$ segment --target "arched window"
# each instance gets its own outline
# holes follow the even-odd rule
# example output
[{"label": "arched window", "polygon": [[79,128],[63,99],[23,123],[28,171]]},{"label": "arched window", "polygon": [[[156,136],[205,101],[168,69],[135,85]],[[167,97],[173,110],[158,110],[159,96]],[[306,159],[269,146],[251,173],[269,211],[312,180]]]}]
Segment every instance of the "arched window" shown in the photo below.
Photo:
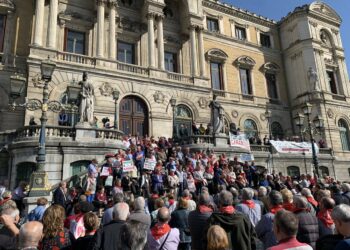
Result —
[{"label": "arched window", "polygon": [[36,169],[36,163],[30,162],[24,162],[17,164],[16,168],[17,172],[16,177],[16,186],[22,181],[29,183],[31,175]]},{"label": "arched window", "polygon": [[187,140],[192,134],[192,127],[193,117],[190,108],[185,105],[180,104],[176,106],[175,111],[175,116],[174,127],[173,136],[175,140]]},{"label": "arched window", "polygon": [[329,176],[329,171],[328,167],[324,166],[320,166],[319,169],[321,171],[319,171],[321,175],[321,176],[325,175]]},{"label": "arched window", "polygon": [[244,126],[244,132],[247,138],[256,137],[258,136],[258,131],[256,123],[251,119],[247,119],[246,121],[245,119]]},{"label": "arched window", "polygon": [[274,138],[283,139],[284,135],[283,129],[280,123],[278,122],[273,122],[271,125],[271,129],[272,137]]},{"label": "arched window", "polygon": [[340,134],[340,138],[342,146],[343,151],[349,151],[350,149],[350,138],[349,129],[348,125],[346,121],[342,119],[341,118],[338,122],[338,125]]},{"label": "arched window", "polygon": [[297,177],[301,176],[300,175],[300,168],[297,166],[288,166],[287,168],[287,172],[288,176],[291,176],[292,178]]}]

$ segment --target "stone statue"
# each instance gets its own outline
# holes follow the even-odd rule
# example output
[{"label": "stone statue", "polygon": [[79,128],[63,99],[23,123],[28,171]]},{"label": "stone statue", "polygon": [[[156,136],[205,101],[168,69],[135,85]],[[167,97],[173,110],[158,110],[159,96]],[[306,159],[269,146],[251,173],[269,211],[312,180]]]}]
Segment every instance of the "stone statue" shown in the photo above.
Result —
[{"label": "stone statue", "polygon": [[82,81],[79,82],[79,85],[81,85],[81,90],[80,94],[81,96],[81,100],[79,109],[80,113],[80,117],[79,122],[82,123],[87,122],[91,124],[93,123],[94,117],[93,119],[94,109],[94,88],[91,82],[88,81],[88,76],[87,72],[84,72]]},{"label": "stone statue", "polygon": [[320,90],[319,85],[319,78],[317,73],[311,66],[308,71],[308,75],[309,81],[311,86],[313,86],[313,90],[318,91]]},{"label": "stone statue", "polygon": [[214,99],[210,102],[209,106],[211,109],[211,123],[213,128],[213,132],[214,134],[218,134],[221,133],[223,128],[224,122],[223,120],[224,110],[220,103],[217,101],[216,100],[217,96],[215,94],[213,98]]}]

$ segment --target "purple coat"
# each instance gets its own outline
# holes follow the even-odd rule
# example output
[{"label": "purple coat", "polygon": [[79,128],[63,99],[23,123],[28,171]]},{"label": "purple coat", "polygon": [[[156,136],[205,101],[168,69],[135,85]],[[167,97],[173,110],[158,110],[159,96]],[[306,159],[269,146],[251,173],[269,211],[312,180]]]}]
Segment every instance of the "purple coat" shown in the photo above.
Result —
[{"label": "purple coat", "polygon": [[[172,228],[168,237],[164,245],[163,246],[162,250],[171,250],[178,249],[178,244],[179,246],[180,239],[179,234],[180,236],[179,230],[176,228]],[[162,237],[157,240],[154,239],[150,231],[149,230],[148,237],[148,249],[151,250],[159,249],[163,242],[167,236],[167,234],[163,235]]]}]

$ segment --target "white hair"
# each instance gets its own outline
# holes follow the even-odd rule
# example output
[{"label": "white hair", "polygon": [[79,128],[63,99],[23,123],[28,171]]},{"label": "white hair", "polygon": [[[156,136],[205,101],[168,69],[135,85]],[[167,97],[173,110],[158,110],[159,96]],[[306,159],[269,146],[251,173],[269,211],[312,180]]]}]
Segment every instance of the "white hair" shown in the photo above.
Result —
[{"label": "white hair", "polygon": [[342,187],[343,192],[347,193],[345,192],[350,192],[350,184],[348,183],[344,183],[343,182]]},{"label": "white hair", "polygon": [[343,204],[336,206],[333,210],[331,216],[332,214],[332,218],[342,222],[350,222],[350,206],[345,204]]},{"label": "white hair", "polygon": [[267,191],[266,187],[262,186],[260,186],[258,190],[258,195],[261,196],[266,196],[267,195]]},{"label": "white hair", "polygon": [[1,211],[1,215],[6,215],[10,216],[13,220],[17,220],[16,219],[19,215],[19,210],[17,208],[13,208],[9,207],[10,208],[6,208]]},{"label": "white hair", "polygon": [[134,202],[134,209],[137,210],[144,210],[145,204],[145,200],[144,198],[140,196],[141,197],[136,198]]},{"label": "white hair", "polygon": [[307,188],[303,188],[301,192],[302,195],[306,197],[313,197],[311,193],[311,190]]},{"label": "white hair", "polygon": [[128,204],[124,202],[121,202],[114,205],[113,210],[113,218],[116,220],[123,220],[125,221],[129,215],[129,206]]},{"label": "white hair", "polygon": [[242,199],[245,200],[252,200],[254,196],[254,192],[253,189],[249,188],[244,188],[242,191]]}]

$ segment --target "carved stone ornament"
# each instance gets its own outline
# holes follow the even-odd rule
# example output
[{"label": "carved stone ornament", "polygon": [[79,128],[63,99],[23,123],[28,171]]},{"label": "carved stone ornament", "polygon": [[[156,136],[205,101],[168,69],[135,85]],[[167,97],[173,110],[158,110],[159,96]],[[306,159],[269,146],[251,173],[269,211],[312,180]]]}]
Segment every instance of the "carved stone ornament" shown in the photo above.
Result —
[{"label": "carved stone ornament", "polygon": [[208,102],[207,98],[203,97],[200,97],[198,101],[198,103],[200,107],[200,108],[204,109],[208,107],[209,102]]},{"label": "carved stone ornament", "polygon": [[240,66],[250,67],[251,68],[255,66],[256,64],[255,60],[252,58],[248,56],[241,56],[237,58],[234,63],[239,67]]},{"label": "carved stone ornament", "polygon": [[264,64],[261,68],[262,71],[266,73],[267,72],[274,73],[278,73],[280,71],[280,67],[276,64],[272,62],[268,62]]},{"label": "carved stone ornament", "polygon": [[122,18],[117,18],[118,26],[121,29],[132,32],[140,32],[144,30],[145,29],[145,25],[142,23],[135,21],[132,20],[128,17],[124,17]]},{"label": "carved stone ornament", "polygon": [[15,8],[15,3],[14,5],[13,0],[0,0],[0,7],[5,8],[10,10],[14,10]]},{"label": "carved stone ornament", "polygon": [[32,76],[32,80],[34,87],[38,88],[42,88],[44,85],[44,81],[43,81],[40,73],[36,74],[33,78]]},{"label": "carved stone ornament", "polygon": [[341,20],[340,16],[330,7],[322,2],[317,1],[312,4],[311,4],[309,8],[314,11],[317,12],[322,13],[320,14],[326,15],[334,19]]},{"label": "carved stone ornament", "polygon": [[219,49],[210,49],[206,54],[207,59],[210,60],[214,59],[215,60],[225,61],[228,57],[228,55],[223,51]]},{"label": "carved stone ornament", "polygon": [[333,117],[334,119],[334,113],[332,109],[328,109],[327,112],[328,117],[332,119]]},{"label": "carved stone ornament", "polygon": [[261,121],[265,121],[266,119],[266,117],[264,113],[260,114],[260,117]]},{"label": "carved stone ornament", "polygon": [[111,96],[113,91],[113,89],[111,85],[109,83],[105,82],[106,83],[103,83],[99,89],[101,93],[101,95],[105,96],[108,97],[106,96]]},{"label": "carved stone ornament", "polygon": [[162,92],[158,91],[156,91],[154,95],[153,94],[154,100],[156,103],[160,103],[160,104],[164,103],[165,96]]},{"label": "carved stone ornament", "polygon": [[231,113],[233,118],[237,118],[239,115],[238,111],[237,110],[233,110]]}]

